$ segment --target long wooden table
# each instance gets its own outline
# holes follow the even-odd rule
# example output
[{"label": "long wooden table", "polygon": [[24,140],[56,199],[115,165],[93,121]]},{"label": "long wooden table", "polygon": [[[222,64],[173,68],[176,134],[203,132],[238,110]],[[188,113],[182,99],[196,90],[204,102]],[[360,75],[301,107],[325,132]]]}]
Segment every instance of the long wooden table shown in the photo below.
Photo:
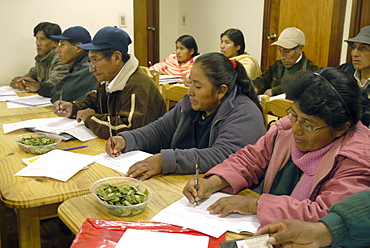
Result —
[{"label": "long wooden table", "polygon": [[[93,195],[89,194],[68,199],[61,204],[58,209],[58,217],[69,227],[72,232],[76,234],[79,230],[83,223],[87,218],[100,219],[116,220],[135,221],[148,222],[158,213],[165,208],[183,197],[182,190],[190,178],[194,177],[194,175],[159,175],[143,182],[153,191],[153,199],[149,202],[145,211],[138,215],[130,217],[118,217],[111,215],[104,209]],[[245,237],[248,235],[243,235],[227,232],[227,240]],[[242,195],[259,196],[256,192],[247,189],[239,193]]]},{"label": "long wooden table", "polygon": [[[0,119],[0,193],[1,201],[5,204],[0,204],[0,208],[4,208],[4,205],[15,210],[17,214],[17,219],[20,247],[36,248],[40,247],[40,220],[57,216],[57,209],[60,204],[67,199],[89,193],[90,185],[97,180],[107,177],[114,176],[123,176],[123,174],[99,164],[95,163],[91,164],[88,169],[79,172],[66,182],[59,181],[54,179],[39,177],[24,177],[14,176],[14,174],[26,166],[21,159],[31,157],[36,155],[28,154],[20,150],[14,140],[16,136],[26,132],[23,130],[18,130],[7,134],[3,134],[2,124],[22,121],[28,119],[54,117],[56,115],[49,113],[32,114],[17,116],[8,116]],[[72,152],[91,155],[97,155],[103,153],[106,141],[102,139],[97,138],[86,142],[81,142],[77,140],[60,143],[58,148],[62,149],[72,147],[83,145],[87,145],[89,147],[71,151]],[[5,218],[0,218],[0,222],[1,234],[7,233],[3,230]],[[6,242],[2,234],[3,247]]]}]

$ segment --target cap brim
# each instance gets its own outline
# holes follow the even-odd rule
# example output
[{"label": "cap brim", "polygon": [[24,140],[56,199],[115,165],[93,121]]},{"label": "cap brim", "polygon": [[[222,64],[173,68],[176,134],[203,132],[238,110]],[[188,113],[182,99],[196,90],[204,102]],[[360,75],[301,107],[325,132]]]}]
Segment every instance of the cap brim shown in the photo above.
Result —
[{"label": "cap brim", "polygon": [[70,40],[70,38],[59,35],[50,35],[50,37],[54,40],[58,40],[56,41],[63,40]]},{"label": "cap brim", "polygon": [[350,39],[344,41],[347,42],[351,42],[362,43],[370,45],[370,38],[368,37],[357,37]]},{"label": "cap brim", "polygon": [[78,45],[76,46],[84,50],[105,50],[110,48],[105,46],[99,45],[95,45],[91,43],[87,43],[87,44]]},{"label": "cap brim", "polygon": [[270,45],[275,45],[280,46],[286,49],[291,49],[297,46],[298,46],[298,44],[285,40],[279,40],[275,42]]}]

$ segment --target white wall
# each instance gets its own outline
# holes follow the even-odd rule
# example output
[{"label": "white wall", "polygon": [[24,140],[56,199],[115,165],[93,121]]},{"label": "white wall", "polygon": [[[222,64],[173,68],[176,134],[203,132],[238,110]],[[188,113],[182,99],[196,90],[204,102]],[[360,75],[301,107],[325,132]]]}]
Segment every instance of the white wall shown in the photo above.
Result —
[{"label": "white wall", "polygon": [[[187,34],[193,35],[197,42],[200,53],[219,51],[220,38],[220,34],[229,28],[238,28],[243,32],[247,46],[246,50],[260,62],[261,56],[261,51],[263,20],[263,11],[264,1],[260,0],[231,0],[227,1],[221,0],[160,0],[160,9],[161,13],[160,18],[160,59],[163,59],[175,50],[175,41],[180,35]],[[183,15],[186,19],[186,25],[181,24]],[[162,33],[166,33],[166,38],[162,37]],[[177,23],[177,28],[172,24]],[[179,6],[176,8],[176,1]]]},{"label": "white wall", "polygon": [[[35,39],[33,36],[33,29],[39,22],[46,21],[54,22],[59,24],[63,30],[69,27],[79,25],[85,27],[93,37],[101,27],[118,25],[118,14],[126,14],[127,18],[127,28],[123,28],[133,38],[133,0],[64,0],[60,1],[52,0],[0,0],[0,31],[1,35],[0,52],[1,56],[0,63],[0,84],[8,84],[14,76],[25,74],[34,64],[33,58],[36,54],[35,43]],[[133,51],[132,44],[129,48],[129,52]]]}]

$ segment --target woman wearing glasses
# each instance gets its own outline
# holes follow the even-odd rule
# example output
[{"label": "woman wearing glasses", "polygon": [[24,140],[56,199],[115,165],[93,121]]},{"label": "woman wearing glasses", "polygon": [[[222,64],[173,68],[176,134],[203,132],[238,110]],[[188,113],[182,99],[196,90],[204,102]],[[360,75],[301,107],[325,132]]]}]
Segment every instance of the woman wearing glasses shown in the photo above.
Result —
[{"label": "woman wearing glasses", "polygon": [[215,192],[221,190],[230,193],[235,194],[245,188],[255,188],[264,180],[263,190],[260,197],[234,196],[222,198],[209,207],[210,213],[218,214],[222,217],[232,212],[247,214],[256,214],[262,226],[272,222],[287,218],[304,220],[314,222],[327,214],[329,208],[335,203],[357,192],[370,189],[370,130],[360,122],[368,116],[368,112],[362,112],[364,105],[360,96],[360,90],[355,81],[337,68],[326,68],[316,73],[305,71],[299,72],[287,81],[286,93],[288,98],[294,101],[292,107],[287,110],[289,115],[276,122],[263,137],[258,140],[255,145],[244,147],[224,161],[207,172],[204,179],[199,180],[199,187],[197,192],[194,187],[194,180],[189,181],[184,190],[185,196],[192,202],[200,202]]}]

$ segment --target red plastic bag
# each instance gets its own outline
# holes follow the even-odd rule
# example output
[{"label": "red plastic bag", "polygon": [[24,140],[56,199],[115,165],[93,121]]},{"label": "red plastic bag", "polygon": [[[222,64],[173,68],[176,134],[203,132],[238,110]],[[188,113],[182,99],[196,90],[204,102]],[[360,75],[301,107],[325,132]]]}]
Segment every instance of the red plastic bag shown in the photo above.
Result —
[{"label": "red plastic bag", "polygon": [[195,230],[169,224],[153,222],[140,222],[118,221],[114,220],[92,219],[86,219],[72,243],[71,248],[114,248],[124,232],[128,229],[134,229],[172,233],[178,233],[201,236],[208,236],[210,239],[208,248],[218,248],[220,247],[219,243],[226,240],[226,235],[224,234],[218,239],[199,232]]}]

